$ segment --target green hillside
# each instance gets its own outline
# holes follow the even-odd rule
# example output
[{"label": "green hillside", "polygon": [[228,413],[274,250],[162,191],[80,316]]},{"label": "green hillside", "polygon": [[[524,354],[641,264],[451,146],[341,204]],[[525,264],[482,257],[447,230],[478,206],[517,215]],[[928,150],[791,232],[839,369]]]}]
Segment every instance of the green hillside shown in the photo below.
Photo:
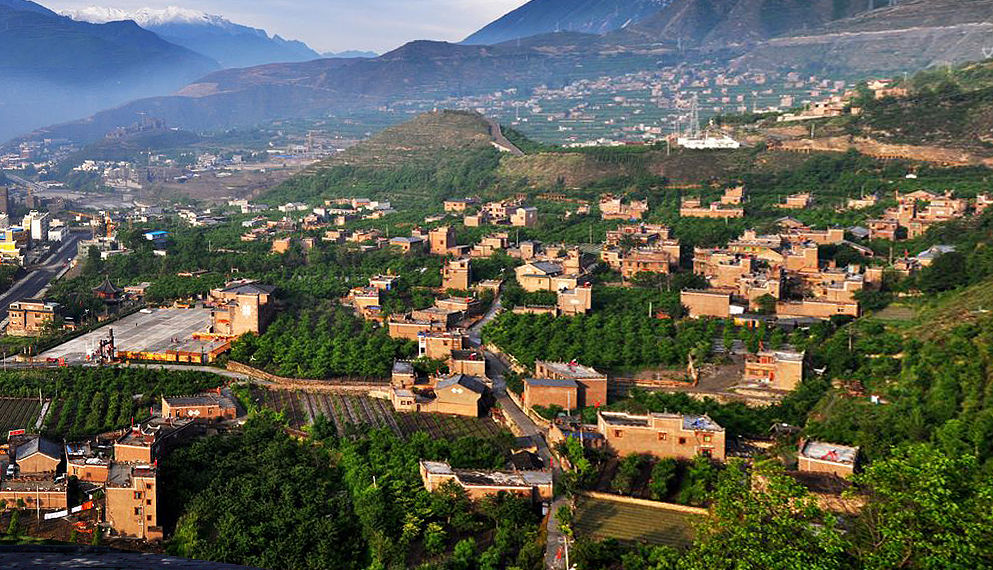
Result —
[{"label": "green hillside", "polygon": [[916,75],[902,84],[911,91],[908,97],[877,100],[867,96],[861,101],[864,111],[862,116],[854,121],[855,127],[879,139],[889,142],[928,145],[941,145],[962,148],[993,150],[993,61],[984,61],[952,69],[930,70]]}]

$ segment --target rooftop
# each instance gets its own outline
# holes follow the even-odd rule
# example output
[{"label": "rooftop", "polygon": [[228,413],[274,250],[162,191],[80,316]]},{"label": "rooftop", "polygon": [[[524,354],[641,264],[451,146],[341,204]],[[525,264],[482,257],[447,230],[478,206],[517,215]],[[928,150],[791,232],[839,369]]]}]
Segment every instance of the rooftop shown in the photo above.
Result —
[{"label": "rooftop", "polygon": [[853,465],[858,454],[860,448],[815,441],[807,441],[800,450],[800,453],[803,457],[847,465]]},{"label": "rooftop", "polygon": [[16,459],[18,462],[26,458],[38,453],[54,459],[61,459],[62,454],[62,450],[59,445],[41,437],[37,437],[29,440],[16,448]]},{"label": "rooftop", "polygon": [[414,370],[413,363],[408,361],[396,361],[393,365],[392,372],[396,374],[413,374]]},{"label": "rooftop", "polygon": [[438,475],[453,475],[465,486],[530,488],[536,486],[552,484],[552,476],[551,472],[535,471],[521,471],[513,472],[454,469],[446,463],[422,461],[421,464],[428,473]]},{"label": "rooftop", "polygon": [[575,361],[566,363],[562,362],[537,361],[536,366],[539,364],[543,365],[554,373],[564,376],[574,378],[601,378],[605,376],[593,368],[576,363]]},{"label": "rooftop", "polygon": [[225,408],[235,408],[234,404],[228,397],[209,394],[203,394],[205,395],[187,396],[163,397],[163,401],[172,407],[206,406],[215,405]]},{"label": "rooftop", "polygon": [[474,392],[481,394],[485,392],[487,388],[479,379],[473,376],[469,376],[464,374],[457,374],[438,381],[435,387],[435,391],[457,384]]},{"label": "rooftop", "polygon": [[225,288],[221,289],[221,293],[244,294],[254,295],[261,294],[266,295],[271,294],[276,290],[275,286],[259,284],[251,281],[240,281],[229,283]]}]

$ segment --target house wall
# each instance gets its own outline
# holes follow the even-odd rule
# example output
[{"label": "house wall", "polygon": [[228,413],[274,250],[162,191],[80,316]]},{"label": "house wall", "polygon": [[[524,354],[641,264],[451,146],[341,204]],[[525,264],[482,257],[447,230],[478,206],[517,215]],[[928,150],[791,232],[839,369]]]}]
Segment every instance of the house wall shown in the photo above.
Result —
[{"label": "house wall", "polygon": [[36,509],[40,507],[43,510],[61,510],[68,507],[67,490],[53,491],[4,490],[0,489],[0,500],[5,500],[9,509],[16,506],[18,499],[23,500],[26,509]]},{"label": "house wall", "polygon": [[730,317],[730,295],[709,293],[690,291],[683,291],[681,294],[681,304],[685,306],[689,311],[689,315],[694,318],[709,316],[721,318],[726,318]]},{"label": "house wall", "polygon": [[482,377],[486,377],[486,363],[485,359],[475,360],[456,360],[452,359],[449,364],[449,369],[452,374],[463,374],[471,376]]},{"label": "house wall", "polygon": [[165,401],[163,401],[162,410],[163,417],[174,418],[192,418],[209,420],[222,419],[232,419],[236,417],[236,408],[224,408],[219,405],[212,404],[208,405],[176,406],[171,406]]},{"label": "house wall", "polygon": [[106,483],[109,472],[109,465],[83,464],[67,463],[67,474],[69,477],[76,476],[79,480],[99,483]]},{"label": "house wall", "polygon": [[647,427],[625,426],[611,426],[601,418],[598,423],[599,429],[604,436],[609,447],[620,456],[631,454],[648,454],[657,457],[690,460],[708,450],[715,460],[725,461],[725,436],[723,432],[696,432],[682,430],[682,419],[675,419],[670,422],[661,422],[656,420]]},{"label": "house wall", "polygon": [[61,462],[61,459],[52,459],[40,453],[35,454],[17,462],[21,473],[44,473],[55,472]]},{"label": "house wall", "polygon": [[158,528],[157,511],[157,480],[153,477],[133,477],[131,487],[106,487],[106,517],[112,528],[122,536],[154,539],[157,534],[160,539],[162,530]]},{"label": "house wall", "polygon": [[798,459],[798,470],[802,472],[830,474],[843,478],[851,476],[854,472],[854,465],[841,464],[800,456]]},{"label": "house wall", "polygon": [[153,449],[149,446],[133,446],[116,443],[114,447],[114,459],[119,462],[124,462],[142,464],[151,464],[153,461]]},{"label": "house wall", "polygon": [[525,381],[524,390],[522,396],[525,407],[530,408],[537,406],[548,407],[556,405],[567,410],[579,408],[579,397],[578,388],[551,386],[533,386]]}]

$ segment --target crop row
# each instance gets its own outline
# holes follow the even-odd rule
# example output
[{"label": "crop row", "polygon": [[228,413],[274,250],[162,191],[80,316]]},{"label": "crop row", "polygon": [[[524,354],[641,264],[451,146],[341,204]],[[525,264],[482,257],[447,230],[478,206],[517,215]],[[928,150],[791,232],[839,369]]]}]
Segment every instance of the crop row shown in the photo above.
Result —
[{"label": "crop row", "polygon": [[38,399],[30,398],[0,398],[0,436],[5,436],[9,430],[18,429],[29,429],[33,428],[36,422],[42,406]]},{"label": "crop row", "polygon": [[252,398],[258,404],[284,414],[291,426],[298,429],[313,422],[316,417],[323,415],[333,423],[339,436],[350,435],[356,429],[378,428],[389,429],[401,437],[406,437],[415,432],[425,432],[434,438],[456,439],[463,436],[471,436],[490,439],[501,432],[500,426],[488,419],[421,413],[396,413],[388,401],[361,395],[349,395],[255,388],[252,392]]}]

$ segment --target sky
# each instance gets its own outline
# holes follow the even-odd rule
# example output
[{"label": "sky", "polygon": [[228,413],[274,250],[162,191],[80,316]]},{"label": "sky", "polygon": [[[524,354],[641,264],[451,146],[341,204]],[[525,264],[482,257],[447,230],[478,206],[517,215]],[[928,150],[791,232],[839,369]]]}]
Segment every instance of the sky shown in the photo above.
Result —
[{"label": "sky", "polygon": [[261,28],[285,38],[302,40],[319,52],[353,50],[369,50],[383,53],[415,39],[460,41],[478,29],[523,4],[527,0],[186,0],[35,0],[53,10],[78,9],[96,5],[131,10],[172,6],[198,10],[222,16],[235,23]]}]

